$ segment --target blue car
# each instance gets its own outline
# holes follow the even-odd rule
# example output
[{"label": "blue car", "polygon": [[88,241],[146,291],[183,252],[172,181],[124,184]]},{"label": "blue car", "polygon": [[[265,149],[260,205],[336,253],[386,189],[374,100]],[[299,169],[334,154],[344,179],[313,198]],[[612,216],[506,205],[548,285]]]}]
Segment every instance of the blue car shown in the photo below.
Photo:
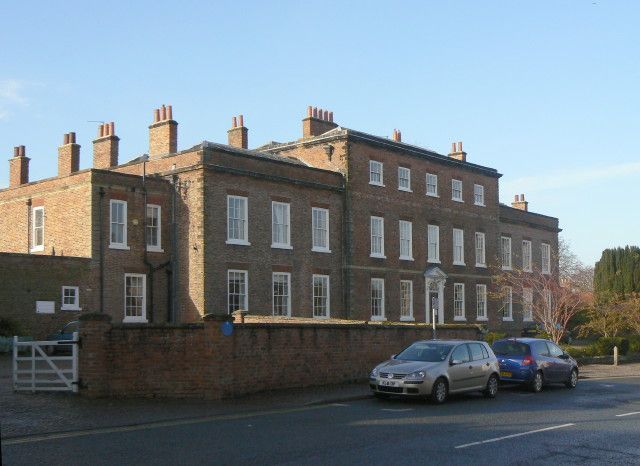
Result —
[{"label": "blue car", "polygon": [[571,389],[576,387],[578,379],[578,366],[576,361],[553,342],[544,339],[530,338],[510,338],[495,341],[492,348],[498,360],[500,368],[500,380],[506,382],[527,384],[533,392],[540,392],[545,384],[556,383],[562,383]]}]

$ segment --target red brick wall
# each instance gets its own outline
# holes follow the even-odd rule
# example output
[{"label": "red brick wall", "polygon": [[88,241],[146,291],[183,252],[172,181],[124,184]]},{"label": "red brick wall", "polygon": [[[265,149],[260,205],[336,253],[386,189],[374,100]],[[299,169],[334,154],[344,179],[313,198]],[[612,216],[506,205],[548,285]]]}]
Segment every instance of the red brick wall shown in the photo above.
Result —
[{"label": "red brick wall", "polygon": [[[82,348],[80,354],[81,393],[88,396],[137,396],[223,398],[266,390],[338,383],[364,379],[375,365],[401,350],[413,341],[431,337],[431,329],[427,326],[304,324],[236,324],[233,335],[228,337],[222,335],[219,322],[215,321],[177,326],[111,325],[103,320],[104,316],[87,316],[81,327]],[[440,329],[439,338],[478,338],[476,326]]]}]

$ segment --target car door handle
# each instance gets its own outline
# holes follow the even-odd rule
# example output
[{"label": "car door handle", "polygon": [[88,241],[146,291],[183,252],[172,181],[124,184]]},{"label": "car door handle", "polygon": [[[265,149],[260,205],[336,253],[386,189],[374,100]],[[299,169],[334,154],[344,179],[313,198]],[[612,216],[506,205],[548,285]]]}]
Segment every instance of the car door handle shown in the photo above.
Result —
[{"label": "car door handle", "polygon": [[473,366],[469,366],[470,371],[472,368],[473,370]]},{"label": "car door handle", "polygon": [[491,365],[489,363],[488,361],[485,365],[486,365],[487,367]]}]

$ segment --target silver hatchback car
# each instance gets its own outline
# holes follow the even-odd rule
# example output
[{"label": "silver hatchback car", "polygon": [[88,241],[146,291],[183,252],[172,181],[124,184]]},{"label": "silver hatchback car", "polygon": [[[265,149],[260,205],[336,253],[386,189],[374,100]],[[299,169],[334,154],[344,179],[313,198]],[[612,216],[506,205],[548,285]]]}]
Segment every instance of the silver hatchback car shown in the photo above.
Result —
[{"label": "silver hatchback car", "polygon": [[443,403],[447,398],[448,394],[480,391],[492,399],[497,394],[499,377],[499,363],[491,348],[487,343],[479,341],[447,340],[425,340],[415,342],[399,354],[380,364],[372,370],[369,377],[371,390],[379,399],[391,396],[429,397],[434,403]]}]

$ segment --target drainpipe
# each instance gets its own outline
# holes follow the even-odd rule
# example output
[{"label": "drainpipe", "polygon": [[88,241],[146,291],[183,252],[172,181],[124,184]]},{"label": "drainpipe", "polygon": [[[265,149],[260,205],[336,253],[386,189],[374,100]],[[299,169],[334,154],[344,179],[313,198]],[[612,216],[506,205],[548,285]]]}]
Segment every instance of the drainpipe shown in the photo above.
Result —
[{"label": "drainpipe", "polygon": [[172,240],[171,259],[170,257],[171,265],[170,269],[171,271],[171,295],[172,299],[171,304],[171,317],[173,324],[179,321],[177,302],[178,257],[177,244],[177,233],[176,210],[177,201],[176,198],[176,192],[178,180],[178,176],[174,174],[172,178],[173,187],[172,192],[172,235],[171,242]]},{"label": "drainpipe", "polygon": [[27,233],[26,238],[27,236],[27,254],[31,253],[31,241],[30,237],[31,233],[31,211],[32,201],[30,197],[26,202],[27,208]]},{"label": "drainpipe", "polygon": [[99,222],[99,262],[100,284],[100,313],[104,313],[104,247],[104,238],[103,215],[103,201],[105,193],[104,188],[100,186],[99,191],[99,216],[98,214]]}]

